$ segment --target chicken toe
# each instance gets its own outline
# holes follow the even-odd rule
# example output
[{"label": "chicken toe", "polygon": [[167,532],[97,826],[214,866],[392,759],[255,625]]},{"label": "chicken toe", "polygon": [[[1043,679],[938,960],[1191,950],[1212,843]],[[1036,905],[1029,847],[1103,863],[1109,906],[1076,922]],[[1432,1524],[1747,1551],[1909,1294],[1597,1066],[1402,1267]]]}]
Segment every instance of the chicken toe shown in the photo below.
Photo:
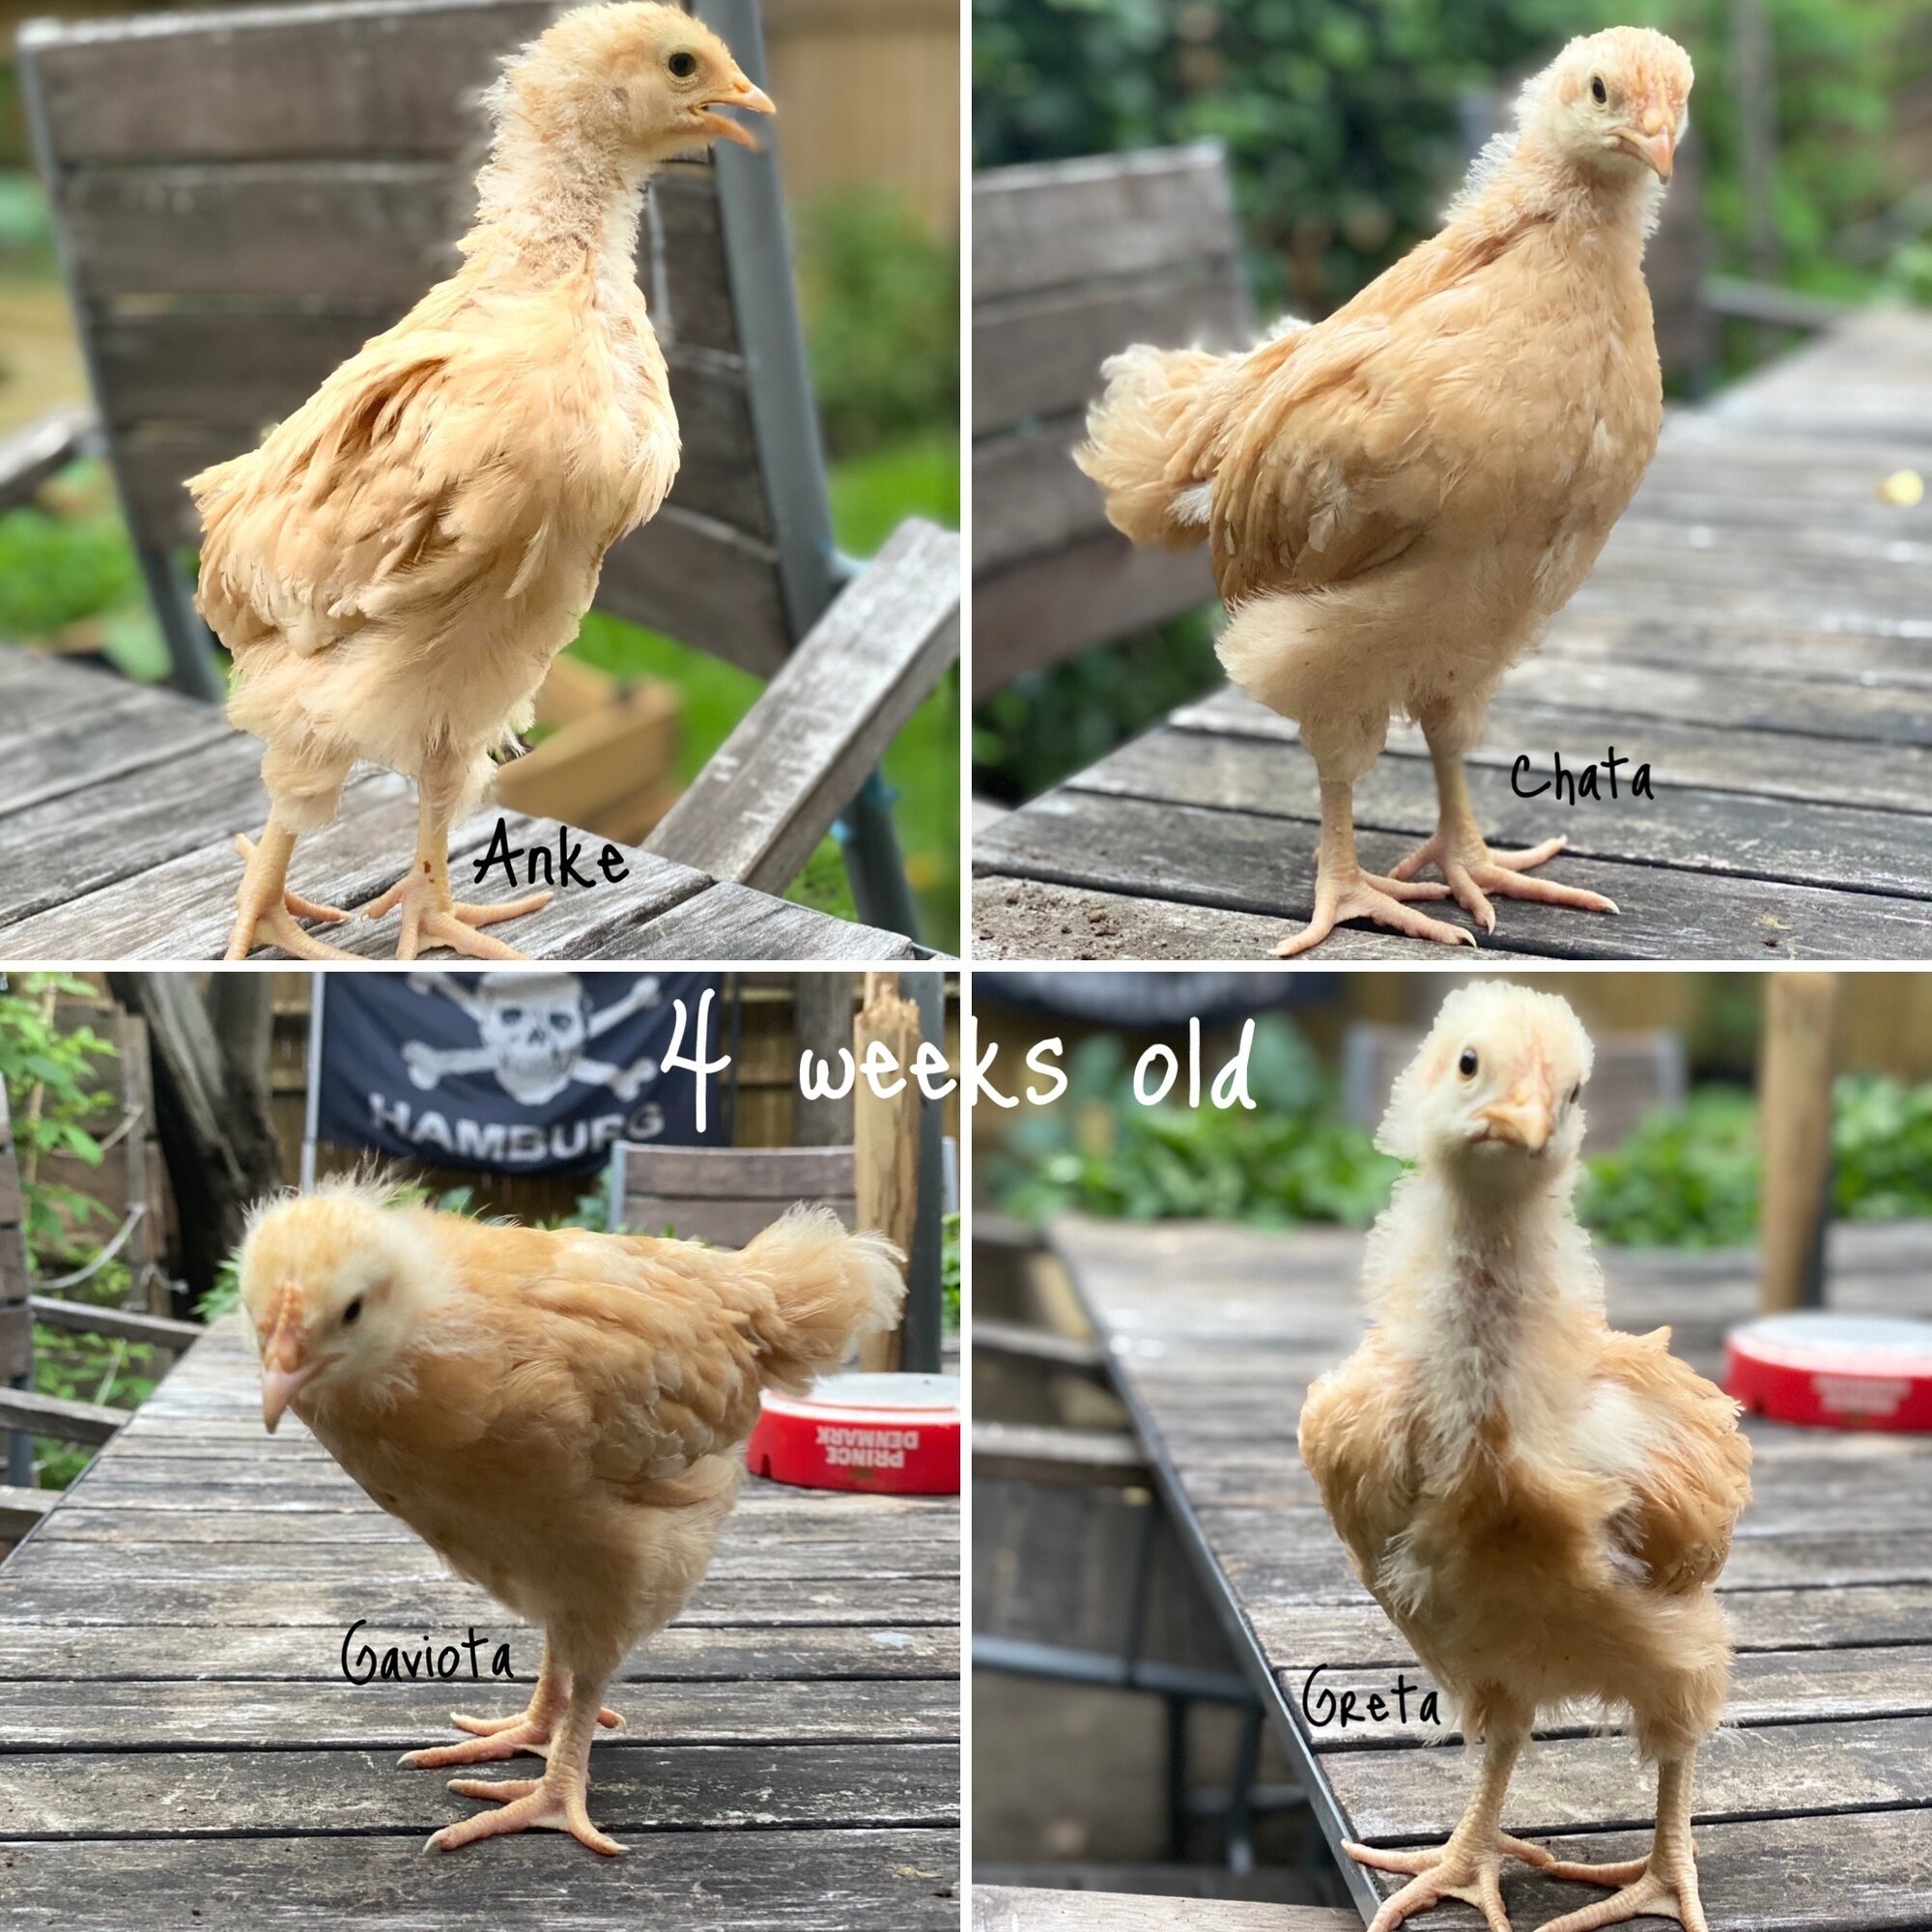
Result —
[{"label": "chicken toe", "polygon": [[[1693,1861],[1688,1856],[1665,1865],[1654,1859],[1640,1862],[1639,1875],[1609,1895],[1548,1922],[1539,1932],[1593,1932],[1597,1928],[1653,1917],[1675,1918],[1690,1932],[1708,1932],[1708,1923],[1702,1908]],[[1594,1883],[1605,1882],[1603,1874],[1626,1867],[1551,1866],[1549,1875],[1582,1879]]]},{"label": "chicken toe", "polygon": [[356,956],[314,937],[298,922],[304,919],[332,923],[350,916],[342,910],[305,898],[287,888],[286,873],[296,836],[270,824],[259,844],[239,834],[233,844],[245,863],[244,875],[237,895],[237,915],[224,957],[232,961],[247,958],[258,945],[276,945],[291,956],[320,960],[351,960]]},{"label": "chicken toe", "polygon": [[1426,867],[1435,867],[1451,894],[1487,932],[1494,930],[1495,917],[1491,895],[1614,914],[1621,909],[1605,895],[1525,875],[1563,850],[1568,841],[1560,836],[1521,851],[1492,852],[1473,826],[1440,829],[1396,867],[1393,877],[1406,882]]},{"label": "chicken toe", "polygon": [[449,891],[446,869],[419,861],[405,876],[361,911],[364,919],[379,919],[400,907],[402,920],[395,957],[405,960],[415,959],[425,948],[442,947],[470,957],[521,960],[527,956],[477,928],[534,913],[549,903],[554,894],[545,891],[495,905],[455,901]]},{"label": "chicken toe", "polygon": [[1412,1853],[1395,1852],[1346,1842],[1343,1848],[1352,1860],[1375,1868],[1411,1874],[1410,1882],[1382,1901],[1368,1932],[1393,1932],[1409,1918],[1451,1898],[1473,1906],[1483,1915],[1491,1932],[1513,1932],[1500,1893],[1500,1868],[1505,1847],[1501,1839],[1479,1851],[1467,1849],[1452,1840],[1445,1845]]},{"label": "chicken toe", "polygon": [[[564,1830],[589,1848],[609,1857],[622,1853],[626,1848],[597,1830],[589,1818],[587,1804],[589,1753],[595,1730],[606,1715],[593,1692],[572,1693],[557,1728],[542,1777],[496,1782],[472,1779],[452,1779],[450,1789],[458,1795],[497,1804],[497,1809],[482,1812],[439,1830],[428,1841],[428,1849],[450,1851],[484,1838],[534,1830]],[[486,1747],[520,1735],[515,1729],[473,1741],[475,1746]],[[418,1762],[437,1753],[416,1753]],[[470,1747],[448,1747],[460,1752]]]}]

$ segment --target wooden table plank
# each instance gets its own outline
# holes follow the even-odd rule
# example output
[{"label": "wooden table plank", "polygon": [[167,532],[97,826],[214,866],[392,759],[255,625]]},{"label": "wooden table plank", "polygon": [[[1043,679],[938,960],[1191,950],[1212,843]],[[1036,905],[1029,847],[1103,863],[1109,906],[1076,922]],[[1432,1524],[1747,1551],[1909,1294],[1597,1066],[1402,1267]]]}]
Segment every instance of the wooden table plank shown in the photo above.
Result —
[{"label": "wooden table plank", "polygon": [[[0,956],[178,961],[220,957],[242,867],[232,839],[258,832],[267,812],[256,741],[232,731],[213,708],[18,649],[0,649],[0,702],[25,719],[0,774],[0,841],[10,862],[0,875]],[[905,937],[832,917],[629,847],[619,847],[624,877],[600,877],[601,837],[489,807],[470,815],[451,836],[452,876],[459,893],[488,901],[524,892],[527,860],[514,889],[497,867],[486,881],[472,882],[494,830],[503,825],[512,849],[557,851],[566,838],[591,887],[566,882],[547,908],[517,923],[509,940],[533,957],[572,959],[751,959],[885,961],[914,956]],[[409,864],[417,834],[413,789],[396,775],[358,769],[345,792],[339,820],[300,841],[291,882],[308,897],[353,910],[378,896]],[[393,955],[399,916],[317,928],[329,943],[373,960]]]},{"label": "wooden table plank", "polygon": [[[1426,1675],[1356,1579],[1292,1446],[1295,1415],[1308,1380],[1351,1350],[1365,1321],[1354,1292],[1362,1236],[1334,1229],[1277,1236],[1188,1224],[1124,1225],[1072,1220],[1054,1231],[1167,1501],[1226,1628],[1313,1792],[1315,1813],[1328,1836],[1424,1844],[1445,1836],[1466,1804],[1472,1771],[1449,1722],[1420,1718]],[[1726,1727],[1700,1753],[1696,1811],[1703,1891],[1713,1923],[1853,1928],[1918,1921],[1872,1908],[1868,1893],[1889,1860],[1923,1901],[1932,1854],[1932,1439],[1801,1430],[1751,1418],[1755,1493],[1719,1585],[1739,1649]],[[1538,1840],[1569,1831],[1568,1857],[1599,1858],[1647,1842],[1654,1785],[1624,1741],[1549,1713],[1512,1785],[1506,1826]],[[1732,1253],[1659,1256],[1605,1250],[1611,1321],[1639,1331],[1674,1315],[1707,1367],[1715,1367],[1723,1325],[1755,1312],[1753,1258]],[[1829,1277],[1833,1306],[1932,1312],[1932,1224],[1833,1229]],[[1333,1706],[1303,1707],[1317,1666],[1321,1686],[1391,1696],[1399,1674],[1408,1685],[1406,1704],[1343,1727]],[[1532,1923],[1578,1901],[1513,1868],[1504,1891],[1518,1923]],[[1807,1859],[1832,1881],[1802,1901],[1777,1889],[1776,1875]],[[1395,1881],[1347,1864],[1348,1881],[1365,1914]],[[1420,1924],[1471,1924],[1473,1915],[1441,1909]]]},{"label": "wooden table plank", "polygon": [[141,1899],[140,1920],[211,1932],[397,1932],[474,1926],[486,1912],[491,1932],[610,1932],[613,1923],[645,1925],[657,1932],[814,1932],[867,1927],[902,1932],[956,1932],[960,1918],[956,1835],[952,1830],[844,1830],[634,1833],[630,1860],[613,1867],[537,1833],[493,1845],[487,1875],[424,1857],[418,1838],[334,1834],[294,1837],[105,1839],[0,1843],[0,1926],[36,1932],[128,1925],[129,1899]]}]

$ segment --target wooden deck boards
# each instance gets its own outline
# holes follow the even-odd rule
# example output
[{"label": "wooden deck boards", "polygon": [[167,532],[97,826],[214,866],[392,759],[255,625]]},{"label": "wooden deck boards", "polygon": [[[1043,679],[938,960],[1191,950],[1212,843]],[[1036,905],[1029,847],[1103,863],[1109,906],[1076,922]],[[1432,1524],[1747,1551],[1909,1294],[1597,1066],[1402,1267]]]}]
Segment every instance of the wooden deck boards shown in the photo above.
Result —
[{"label": "wooden deck boards", "polygon": [[[1672,415],[1655,465],[1586,585],[1551,625],[1540,652],[1505,678],[1469,775],[1487,836],[1503,846],[1566,833],[1572,843],[1548,875],[1607,894],[1624,909],[1616,920],[1503,900],[1484,952],[1561,958],[1924,958],[1932,944],[1932,496],[1913,507],[1881,502],[1877,486],[1903,468],[1932,477],[1932,322],[1902,311],[1865,314],[1700,409]],[[1318,810],[1315,768],[1293,724],[1231,688],[1177,711],[1160,726],[989,828],[976,843],[975,943],[984,958],[1262,957],[1311,911]],[[1355,795],[1364,864],[1385,867],[1433,828],[1435,788],[1420,733],[1402,725]],[[1653,772],[1655,801],[1568,805],[1513,791],[1510,766],[1520,753],[1546,778],[1553,751],[1575,771],[1611,748]],[[1351,925],[1325,942],[1313,960],[1443,958],[1443,949]]]},{"label": "wooden deck boards", "polygon": [[[398,1751],[452,1738],[449,1710],[519,1706],[536,1670],[539,1636],[440,1568],[421,1542],[365,1499],[297,1422],[264,1435],[244,1340],[232,1320],[204,1338],[0,1572],[0,1926],[389,1927],[416,1932],[486,1922],[498,1927],[786,1928],[786,1932],[916,1932],[958,1926],[959,1676],[957,1506],[950,1502],[812,1493],[750,1481],[709,1573],[677,1625],[629,1658],[611,1693],[629,1727],[596,1747],[594,1814],[632,1852],[609,1862],[550,1833],[483,1844],[444,1860],[421,1852],[428,1833],[474,1808],[445,1789],[446,1775],[399,1769]],[[484,1658],[505,1641],[520,1682],[345,1682],[340,1666],[346,1631],[377,1651],[482,1636]]]},{"label": "wooden deck boards", "polygon": [[[1310,1671],[1337,1690],[1429,1682],[1401,1637],[1355,1579],[1293,1445],[1305,1385],[1354,1347],[1363,1320],[1355,1290],[1361,1237],[1330,1230],[1277,1236],[1185,1223],[1146,1227],[1071,1220],[1054,1234],[1186,1542],[1288,1747],[1312,1783],[1315,1814],[1328,1837],[1403,1844],[1440,1841],[1465,1804],[1474,1767],[1449,1727],[1395,1719],[1319,1728],[1301,1709]],[[1754,1495],[1719,1585],[1739,1651],[1727,1725],[1699,1753],[1695,1817],[1704,1900],[1714,1927],[1813,1927],[1835,1932],[1924,1925],[1932,1877],[1932,1439],[1797,1430],[1752,1418]],[[1575,1859],[1638,1855],[1647,1846],[1654,1785],[1623,1738],[1551,1721],[1516,1774],[1504,1824]],[[1751,1257],[1656,1255],[1605,1250],[1611,1321],[1637,1332],[1669,1321],[1676,1350],[1708,1375],[1718,1370],[1723,1330],[1756,1309]],[[1836,1308],[1932,1314],[1932,1225],[1835,1228],[1828,1291]],[[1589,1896],[1511,1867],[1504,1895],[1518,1925],[1535,1925]],[[1365,1917],[1394,1882],[1342,1861]],[[1416,1922],[1475,1926],[1473,1911],[1453,1906]]]},{"label": "wooden deck boards", "polygon": [[[232,847],[236,832],[257,833],[267,813],[256,741],[231,731],[213,708],[22,650],[0,648],[0,713],[9,719],[8,755],[0,772],[0,957],[176,961],[218,958],[226,942],[242,863]],[[535,958],[891,961],[916,956],[904,936],[846,922],[633,848],[622,848],[628,876],[611,883],[597,877],[602,838],[573,830],[578,869],[597,884],[564,886],[547,908],[504,929],[508,941]],[[362,772],[350,781],[338,822],[301,840],[290,881],[304,896],[352,909],[376,897],[408,865],[417,837],[413,788],[389,773]],[[473,813],[451,838],[452,875],[458,891],[490,900],[515,896],[498,868],[479,886],[472,872],[499,820],[507,823],[510,848],[548,847],[554,866],[560,826],[490,808]],[[394,953],[397,919],[316,927],[329,943],[375,959]]]}]

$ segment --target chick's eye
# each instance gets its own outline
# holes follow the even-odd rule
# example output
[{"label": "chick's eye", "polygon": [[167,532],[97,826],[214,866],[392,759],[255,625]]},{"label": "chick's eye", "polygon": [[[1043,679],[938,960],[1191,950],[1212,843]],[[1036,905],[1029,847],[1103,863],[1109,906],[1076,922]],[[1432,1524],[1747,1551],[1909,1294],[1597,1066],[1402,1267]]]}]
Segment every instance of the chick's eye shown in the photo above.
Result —
[{"label": "chick's eye", "polygon": [[357,1295],[344,1308],[341,1319],[345,1326],[354,1325],[358,1320],[363,1308],[363,1298]]},{"label": "chick's eye", "polygon": [[696,71],[697,62],[694,53],[682,49],[669,55],[667,67],[671,75],[681,79],[690,77]]},{"label": "chick's eye", "polygon": [[1607,103],[1608,92],[1605,82],[1600,74],[1591,78],[1590,87],[1593,99],[1600,105]]},{"label": "chick's eye", "polygon": [[1459,1063],[1459,1069],[1463,1078],[1472,1078],[1478,1070],[1478,1056],[1473,1048],[1465,1048],[1461,1056]]}]

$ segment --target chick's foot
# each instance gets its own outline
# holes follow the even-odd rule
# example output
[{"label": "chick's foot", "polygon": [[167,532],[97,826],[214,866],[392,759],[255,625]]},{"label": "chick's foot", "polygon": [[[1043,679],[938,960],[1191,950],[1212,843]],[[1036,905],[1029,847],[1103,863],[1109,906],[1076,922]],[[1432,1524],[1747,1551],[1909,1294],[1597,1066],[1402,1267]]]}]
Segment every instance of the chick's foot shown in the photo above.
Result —
[{"label": "chick's foot", "polygon": [[451,1851],[484,1838],[534,1830],[566,1831],[587,1847],[608,1857],[622,1854],[626,1848],[597,1830],[587,1814],[587,1776],[581,1772],[566,1772],[554,1762],[542,1778],[496,1782],[462,1778],[450,1780],[449,1789],[456,1795],[496,1804],[501,1808],[481,1813],[440,1830],[428,1840],[428,1849]]},{"label": "chick's foot", "polygon": [[1674,1918],[1688,1932],[1709,1932],[1701,1902],[1693,1860],[1688,1856],[1673,1860],[1655,1853],[1651,1859],[1622,1864],[1598,1866],[1553,1861],[1543,1869],[1549,1876],[1621,1888],[1608,1896],[1546,1923],[1539,1932],[1593,1932],[1598,1928],[1649,1917]]},{"label": "chick's foot", "polygon": [[1462,928],[1413,911],[1408,901],[1447,898],[1448,888],[1432,883],[1414,884],[1355,869],[1345,875],[1325,869],[1318,874],[1315,908],[1310,923],[1276,949],[1278,957],[1293,957],[1314,948],[1328,936],[1338,923],[1360,918],[1401,933],[1445,945],[1475,945],[1473,935]]},{"label": "chick's foot", "polygon": [[380,897],[362,909],[363,917],[374,921],[400,907],[402,919],[395,957],[405,960],[417,958],[424,947],[443,947],[472,958],[523,959],[527,956],[477,928],[532,914],[548,904],[554,895],[547,891],[498,904],[471,904],[453,899],[445,878],[421,862]]},{"label": "chick's foot", "polygon": [[[457,1727],[472,1734],[469,1742],[430,1747],[407,1753],[399,1762],[409,1768],[432,1769],[501,1761],[527,1752],[547,1759],[561,1713],[557,1708],[544,1708],[540,1698],[522,1714],[494,1719],[455,1713],[450,1719]],[[609,1707],[600,1707],[596,1721],[603,1728],[620,1728],[625,1720]]]},{"label": "chick's foot", "polygon": [[279,868],[260,856],[256,842],[239,834],[233,845],[245,862],[244,876],[237,896],[237,915],[225,955],[229,961],[248,958],[257,946],[276,945],[291,956],[320,960],[354,960],[356,956],[316,938],[297,922],[304,920],[334,923],[350,917],[345,911],[310,900],[290,890],[285,883],[286,856]]},{"label": "chick's foot", "polygon": [[1395,867],[1393,878],[1406,882],[1427,866],[1437,868],[1454,897],[1486,932],[1493,931],[1496,923],[1491,895],[1532,901],[1577,909],[1616,914],[1620,910],[1612,900],[1596,893],[1524,875],[1563,851],[1568,840],[1560,835],[1531,848],[1516,851],[1492,852],[1473,826],[1442,827]]},{"label": "chick's foot", "polygon": [[1409,1918],[1450,1898],[1472,1905],[1483,1914],[1491,1932],[1513,1932],[1500,1896],[1500,1864],[1506,1855],[1547,1871],[1556,1862],[1543,1849],[1500,1833],[1485,1851],[1469,1851],[1453,1840],[1444,1845],[1414,1852],[1394,1851],[1345,1842],[1344,1849],[1354,1861],[1374,1868],[1411,1875],[1411,1882],[1383,1901],[1368,1932],[1392,1932]]}]

